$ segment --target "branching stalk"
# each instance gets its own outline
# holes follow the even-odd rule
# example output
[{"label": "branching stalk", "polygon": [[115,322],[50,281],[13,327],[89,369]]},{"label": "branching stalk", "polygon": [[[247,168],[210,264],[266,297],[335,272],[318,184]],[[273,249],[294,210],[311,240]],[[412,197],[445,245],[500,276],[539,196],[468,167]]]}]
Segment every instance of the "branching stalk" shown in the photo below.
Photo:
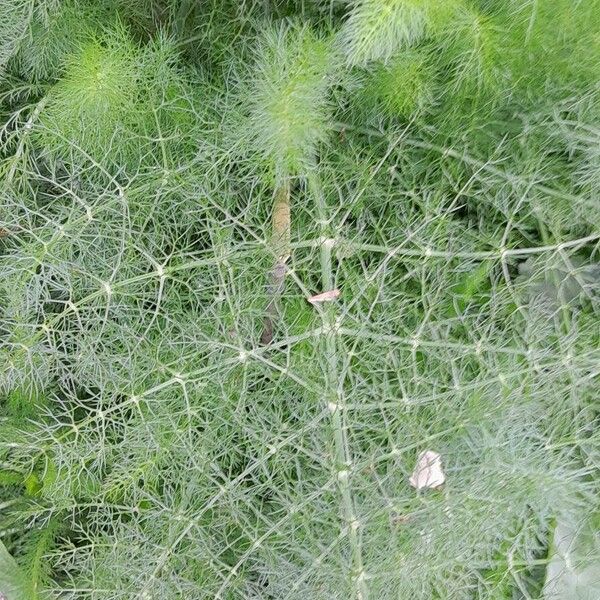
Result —
[{"label": "branching stalk", "polygon": [[[334,464],[337,471],[338,485],[344,521],[347,528],[352,556],[352,564],[355,594],[356,600],[367,600],[368,594],[363,563],[361,543],[361,523],[357,518],[350,477],[352,472],[353,461],[347,433],[345,398],[340,385],[338,346],[336,327],[336,309],[334,303],[325,303],[321,313],[323,326],[322,349],[327,364],[324,387],[324,396],[330,411],[334,442]],[[327,212],[324,197],[317,178],[313,174],[309,178],[309,185],[315,201],[317,218],[320,225],[322,243],[320,248],[321,278],[323,290],[333,289],[334,283],[332,260],[332,241],[328,237]]]},{"label": "branching stalk", "polygon": [[176,36],[179,40],[183,36],[185,29],[185,25],[187,20],[194,8],[193,0],[182,0],[182,1],[177,10],[174,18],[173,29]]},{"label": "branching stalk", "polygon": [[6,179],[7,186],[12,186],[20,160],[22,159],[25,152],[27,139],[35,123],[44,109],[48,101],[48,97],[44,96],[35,106],[24,126],[24,131],[19,141],[15,154],[11,159],[10,166]]}]

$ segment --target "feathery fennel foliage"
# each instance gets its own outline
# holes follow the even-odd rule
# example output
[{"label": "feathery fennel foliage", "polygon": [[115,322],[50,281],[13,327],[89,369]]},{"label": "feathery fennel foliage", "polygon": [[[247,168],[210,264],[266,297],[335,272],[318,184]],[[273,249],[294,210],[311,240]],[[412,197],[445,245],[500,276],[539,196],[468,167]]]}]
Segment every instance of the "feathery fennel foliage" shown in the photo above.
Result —
[{"label": "feathery fennel foliage", "polygon": [[441,27],[447,26],[452,19],[453,14],[460,5],[458,0],[361,0],[354,3],[345,24],[342,38],[349,65],[364,65],[371,61],[379,61],[386,62],[402,49],[419,42],[423,37]]},{"label": "feathery fennel foliage", "polygon": [[241,123],[234,133],[242,148],[250,148],[257,154],[256,163],[262,160],[278,181],[304,173],[315,166],[317,147],[327,139],[330,126],[329,103],[328,99],[331,80],[330,72],[335,65],[331,43],[316,34],[307,26],[281,24],[274,28],[268,28],[263,31],[254,51],[255,59],[249,68],[245,83],[240,91],[240,101]]},{"label": "feathery fennel foliage", "polygon": [[[167,0],[2,0],[0,100],[0,592],[12,600],[145,600],[522,599],[565,600],[565,592],[591,598],[600,572],[597,539],[600,444],[598,421],[600,246],[599,74],[600,3],[540,0],[462,1],[397,0],[213,1],[198,3]],[[438,489],[414,489],[408,482],[420,452],[439,452],[446,480]],[[314,295],[338,289],[334,302],[308,302]],[[574,540],[573,556],[565,555],[564,531]]]},{"label": "feathery fennel foliage", "polygon": [[39,16],[30,23],[30,30],[19,46],[15,59],[15,65],[20,75],[28,79],[44,83],[53,81],[62,74],[67,59],[75,54],[82,43],[92,35],[95,30],[110,18],[110,13],[102,9],[102,5],[85,4],[75,0],[58,4],[55,9],[45,18]]}]

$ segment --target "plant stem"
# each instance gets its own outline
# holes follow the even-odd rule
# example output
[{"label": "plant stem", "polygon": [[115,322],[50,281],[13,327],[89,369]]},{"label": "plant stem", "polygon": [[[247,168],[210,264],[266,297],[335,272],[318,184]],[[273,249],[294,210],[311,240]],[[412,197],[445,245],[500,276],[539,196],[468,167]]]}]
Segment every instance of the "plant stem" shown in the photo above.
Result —
[{"label": "plant stem", "polygon": [[180,5],[175,15],[173,25],[173,29],[175,36],[178,40],[182,38],[185,31],[186,22],[189,16],[194,9],[193,0],[182,0]]},{"label": "plant stem", "polygon": [[278,303],[284,289],[285,281],[286,263],[290,255],[291,233],[290,188],[289,180],[287,179],[276,189],[275,194],[272,217],[272,247],[275,257],[275,263],[270,274],[269,291],[269,300],[266,311],[261,339],[261,345],[269,345],[273,339],[275,323],[278,316]]},{"label": "plant stem", "polygon": [[[559,325],[562,329],[562,333],[567,334],[571,328],[571,319],[568,308],[565,304],[565,300],[561,290],[561,284],[562,282],[555,270],[551,270],[551,278],[553,283],[556,287],[557,293],[557,300],[560,304],[559,309]],[[552,244],[552,238],[544,221],[536,208],[535,213],[538,225],[538,228],[543,244],[547,246]]]},{"label": "plant stem", "polygon": [[10,160],[10,168],[6,177],[6,181],[7,187],[12,186],[15,177],[19,162],[22,158],[26,149],[25,147],[26,141],[35,123],[48,102],[48,97],[44,96],[35,106],[23,128],[23,134],[20,139],[15,153]]},{"label": "plant stem", "polygon": [[[345,399],[340,381],[337,334],[336,329],[336,309],[334,303],[325,303],[321,313],[323,334],[322,339],[322,351],[327,361],[324,388],[324,397],[330,411],[334,442],[334,465],[337,471],[338,487],[341,500],[343,518],[347,527],[352,557],[352,566],[355,589],[355,599],[360,600],[368,600],[368,591],[365,578],[361,544],[361,524],[357,518],[350,480],[352,469],[352,457],[347,432]],[[315,200],[317,217],[320,227],[322,242],[320,248],[321,278],[324,291],[333,289],[334,285],[332,262],[332,240],[327,239],[328,229],[326,204],[317,177],[312,173],[308,179],[310,190]]]}]

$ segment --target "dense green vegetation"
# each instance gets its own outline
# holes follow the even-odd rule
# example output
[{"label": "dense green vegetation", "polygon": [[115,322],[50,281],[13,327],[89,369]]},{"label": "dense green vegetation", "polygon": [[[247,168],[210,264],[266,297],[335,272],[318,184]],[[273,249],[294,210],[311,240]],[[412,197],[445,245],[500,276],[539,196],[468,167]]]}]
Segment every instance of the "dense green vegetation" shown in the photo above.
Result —
[{"label": "dense green vegetation", "polygon": [[[492,600],[594,598],[600,577],[598,381],[600,358],[600,0],[0,0],[0,592],[9,600],[41,599]],[[414,467],[425,450],[440,454],[444,485],[414,487]]]}]

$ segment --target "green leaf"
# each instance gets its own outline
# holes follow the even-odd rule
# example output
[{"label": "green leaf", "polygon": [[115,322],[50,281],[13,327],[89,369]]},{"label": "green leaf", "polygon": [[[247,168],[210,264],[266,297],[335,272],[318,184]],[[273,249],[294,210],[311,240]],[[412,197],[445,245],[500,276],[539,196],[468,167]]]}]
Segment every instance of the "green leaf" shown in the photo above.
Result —
[{"label": "green leaf", "polygon": [[462,298],[467,302],[473,299],[478,292],[489,282],[489,274],[493,263],[484,260],[477,268],[464,274],[453,289],[454,293]]},{"label": "green leaf", "polygon": [[574,517],[567,516],[558,520],[555,526],[543,593],[544,600],[594,600],[598,598],[598,589],[600,589],[600,533],[590,519],[579,524]]},{"label": "green leaf", "polygon": [[7,550],[3,543],[0,540],[0,598],[7,600],[29,600],[25,576],[14,559]]}]

